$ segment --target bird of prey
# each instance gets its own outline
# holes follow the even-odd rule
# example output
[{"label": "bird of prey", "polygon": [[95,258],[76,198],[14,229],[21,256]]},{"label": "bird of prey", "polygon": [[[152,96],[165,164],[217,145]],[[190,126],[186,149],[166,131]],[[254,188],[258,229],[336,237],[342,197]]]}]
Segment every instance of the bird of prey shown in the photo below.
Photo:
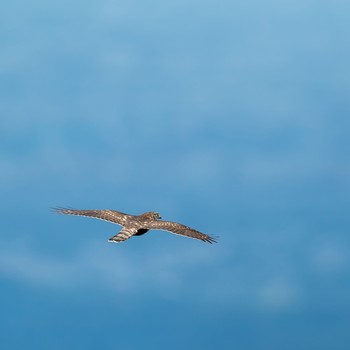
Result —
[{"label": "bird of prey", "polygon": [[178,223],[167,221],[162,221],[159,213],[155,212],[147,212],[140,215],[131,215],[112,210],[78,210],[58,207],[52,209],[57,213],[71,215],[83,216],[95,218],[115,223],[123,227],[116,235],[115,235],[108,240],[110,242],[120,243],[128,239],[133,236],[140,236],[152,229],[168,231],[174,234],[201,240],[210,243],[216,243],[216,239],[212,236],[207,235],[187,226]]}]

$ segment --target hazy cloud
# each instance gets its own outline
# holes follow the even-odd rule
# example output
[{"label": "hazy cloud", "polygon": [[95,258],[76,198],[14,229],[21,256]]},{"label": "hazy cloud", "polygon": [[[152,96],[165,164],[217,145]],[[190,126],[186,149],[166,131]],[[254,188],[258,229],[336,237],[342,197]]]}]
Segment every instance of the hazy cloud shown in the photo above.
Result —
[{"label": "hazy cloud", "polygon": [[83,246],[74,255],[66,256],[51,256],[41,252],[33,252],[29,248],[17,247],[0,251],[0,273],[2,277],[8,279],[37,288],[50,288],[74,293],[86,289],[96,289],[103,293],[116,293],[123,296],[124,301],[130,296],[142,298],[148,294],[165,298],[180,298],[184,296],[197,303],[212,307],[260,309],[265,311],[282,312],[298,304],[300,296],[299,282],[287,275],[278,277],[275,273],[269,274],[261,281],[258,270],[253,276],[249,267],[237,262],[233,264],[228,249],[224,247],[183,246],[175,244],[174,249],[161,252],[149,252],[127,253],[127,247],[118,246],[113,249],[107,249],[98,243],[90,241]]}]

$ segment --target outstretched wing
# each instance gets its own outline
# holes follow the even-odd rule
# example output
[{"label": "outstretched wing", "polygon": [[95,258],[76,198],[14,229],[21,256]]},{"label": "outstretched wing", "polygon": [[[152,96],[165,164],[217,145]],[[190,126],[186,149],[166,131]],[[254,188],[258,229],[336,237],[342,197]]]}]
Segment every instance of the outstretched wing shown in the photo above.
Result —
[{"label": "outstretched wing", "polygon": [[146,224],[148,230],[149,229],[164,230],[175,234],[192,238],[201,240],[207,242],[212,243],[216,243],[216,238],[212,236],[207,235],[200,232],[187,226],[178,223],[167,221],[163,221],[157,220]]},{"label": "outstretched wing", "polygon": [[78,210],[67,208],[63,208],[58,207],[52,209],[57,213],[62,214],[82,216],[95,218],[119,224],[119,225],[124,226],[127,220],[133,217],[130,215],[120,212],[112,210]]}]

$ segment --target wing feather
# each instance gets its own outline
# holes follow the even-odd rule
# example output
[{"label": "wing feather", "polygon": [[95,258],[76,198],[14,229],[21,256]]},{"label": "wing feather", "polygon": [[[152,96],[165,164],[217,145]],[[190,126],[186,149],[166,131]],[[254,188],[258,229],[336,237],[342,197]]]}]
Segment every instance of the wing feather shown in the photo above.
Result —
[{"label": "wing feather", "polygon": [[215,243],[217,242],[217,238],[216,237],[205,234],[202,233],[194,229],[184,225],[178,223],[167,221],[163,221],[158,220],[148,223],[147,225],[147,229],[165,230],[174,234],[201,240],[205,242],[211,243]]},{"label": "wing feather", "polygon": [[73,215],[89,217],[95,218],[118,224],[122,226],[124,226],[127,220],[131,218],[133,216],[124,213],[112,210],[76,210],[76,209],[56,207],[57,208],[53,208],[53,211],[60,214]]}]

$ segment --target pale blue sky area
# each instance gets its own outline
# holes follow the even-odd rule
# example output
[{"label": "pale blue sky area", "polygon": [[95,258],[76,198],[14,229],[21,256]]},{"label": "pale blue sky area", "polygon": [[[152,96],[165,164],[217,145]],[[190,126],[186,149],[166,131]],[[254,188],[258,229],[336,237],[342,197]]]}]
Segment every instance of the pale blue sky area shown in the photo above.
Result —
[{"label": "pale blue sky area", "polygon": [[[345,350],[350,348],[350,196],[350,4],[346,1],[192,1],[63,1],[57,2],[17,0],[0,4],[0,203],[1,222],[0,249],[0,344],[3,349],[127,349],[194,349]],[[69,206],[82,209],[113,209],[134,214],[157,210],[165,220],[178,221],[221,239],[214,245],[156,231],[118,245],[106,241],[120,229],[113,224],[85,218],[52,215],[49,208],[55,206]]]}]

